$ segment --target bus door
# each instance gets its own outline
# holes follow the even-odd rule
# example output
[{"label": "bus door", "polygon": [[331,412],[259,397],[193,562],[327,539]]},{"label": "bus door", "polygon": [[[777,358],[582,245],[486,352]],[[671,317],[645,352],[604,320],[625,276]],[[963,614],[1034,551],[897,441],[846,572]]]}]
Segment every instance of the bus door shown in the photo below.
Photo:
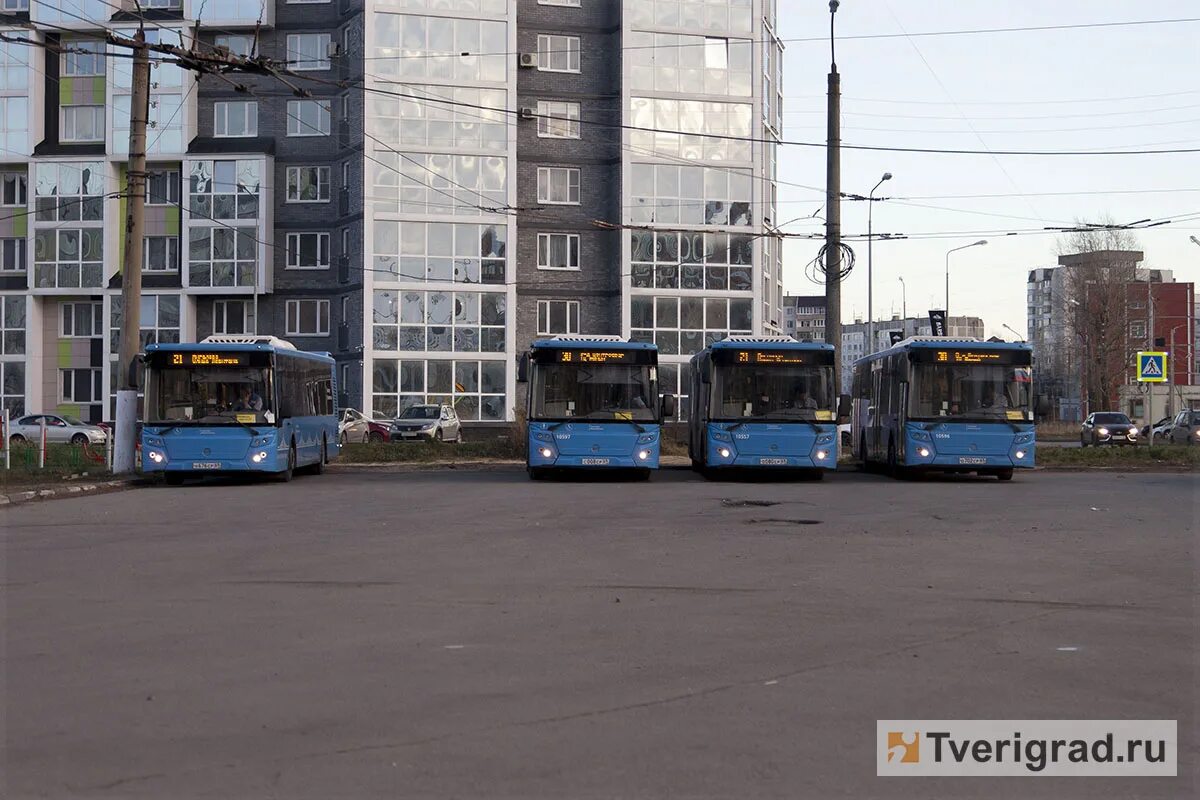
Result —
[{"label": "bus door", "polygon": [[885,403],[883,373],[881,361],[877,360],[871,364],[872,402],[869,412],[868,429],[868,446],[870,456],[875,459],[881,458],[880,443],[882,436],[882,421]]}]

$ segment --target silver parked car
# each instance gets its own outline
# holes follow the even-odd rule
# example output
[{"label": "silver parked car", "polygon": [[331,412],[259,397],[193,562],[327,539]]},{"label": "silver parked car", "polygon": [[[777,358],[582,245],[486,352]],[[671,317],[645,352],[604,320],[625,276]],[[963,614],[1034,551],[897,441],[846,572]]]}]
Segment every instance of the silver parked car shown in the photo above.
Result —
[{"label": "silver parked car", "polygon": [[1174,444],[1180,444],[1193,445],[1200,444],[1200,411],[1194,410],[1183,410],[1174,419],[1168,434],[1169,441]]},{"label": "silver parked car", "polygon": [[87,423],[69,415],[40,414],[22,416],[10,424],[10,440],[15,443],[40,442],[42,421],[45,420],[46,439],[47,443],[69,443],[79,445],[87,443],[96,444],[104,444],[108,436],[107,431],[98,425]]},{"label": "silver parked car", "polygon": [[339,423],[339,439],[342,444],[351,443],[367,443],[370,430],[370,421],[360,412],[352,408],[343,408]]},{"label": "silver parked car", "polygon": [[453,407],[448,405],[423,404],[412,406],[404,410],[391,426],[391,441],[417,440],[419,439],[445,441],[458,443],[462,441],[461,423]]}]

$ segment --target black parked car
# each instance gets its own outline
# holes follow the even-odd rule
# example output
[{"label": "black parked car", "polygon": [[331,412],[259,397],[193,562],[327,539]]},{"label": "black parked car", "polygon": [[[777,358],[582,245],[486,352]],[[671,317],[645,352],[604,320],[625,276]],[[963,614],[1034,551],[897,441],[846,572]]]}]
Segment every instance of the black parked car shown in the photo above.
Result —
[{"label": "black parked car", "polygon": [[1119,412],[1096,412],[1089,415],[1083,422],[1080,434],[1081,445],[1085,447],[1107,445],[1137,445],[1139,436],[1139,431],[1126,414]]}]

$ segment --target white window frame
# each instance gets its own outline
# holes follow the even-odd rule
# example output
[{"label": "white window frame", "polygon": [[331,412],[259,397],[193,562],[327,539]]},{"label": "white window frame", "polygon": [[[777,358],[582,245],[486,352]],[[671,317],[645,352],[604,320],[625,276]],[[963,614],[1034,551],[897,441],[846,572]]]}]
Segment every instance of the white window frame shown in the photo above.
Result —
[{"label": "white window frame", "polygon": [[[328,232],[289,232],[286,236],[286,270],[327,270],[330,266],[330,236]],[[316,237],[316,251],[318,264],[299,264],[303,237]],[[323,254],[325,263],[320,263]]]},{"label": "white window frame", "polygon": [[[331,134],[332,127],[332,99],[307,99],[305,100],[289,100],[287,104],[287,136],[297,138],[327,136]],[[317,108],[317,123],[315,127],[302,118],[301,107],[310,106]]]},{"label": "white window frame", "polygon": [[212,327],[213,333],[224,334],[231,333],[228,329],[228,322],[232,315],[236,315],[235,308],[240,307],[242,320],[241,330],[232,332],[236,335],[251,332],[251,307],[249,302],[245,300],[233,300],[226,299],[214,301]]},{"label": "white window frame", "polygon": [[[570,139],[581,139],[580,104],[576,102],[565,101],[539,100],[537,106],[538,123],[537,134],[539,138]],[[566,132],[555,132],[556,127]]]},{"label": "white window frame", "polygon": [[[0,173],[0,207],[28,207],[28,173],[17,171],[5,171]],[[12,179],[15,196],[14,200],[19,201],[10,203],[4,201],[3,184]]]},{"label": "white window frame", "polygon": [[[77,105],[65,105],[60,108],[60,118],[59,141],[64,142],[92,143],[105,142],[105,105],[78,104]],[[93,129],[98,127],[98,131],[94,129],[92,138],[79,138],[75,131],[79,126],[77,119],[73,119],[72,130],[69,136],[67,132],[68,127],[67,120],[69,112],[73,112],[72,117],[76,116],[85,108],[91,113]],[[99,117],[99,125],[95,125],[97,116]]]},{"label": "white window frame", "polygon": [[[150,206],[173,206],[180,207],[182,190],[181,173],[179,168],[156,169],[151,167],[150,172],[159,174],[147,178],[145,205]],[[164,177],[167,184],[167,196],[159,196],[151,194],[150,187],[156,177]]]},{"label": "white window frame", "polygon": [[[104,321],[103,306],[102,302],[84,301],[74,301],[60,304],[59,333],[61,338],[96,338],[104,335]],[[92,308],[92,331],[88,333],[80,333],[75,330],[75,314],[76,306],[87,306]]]},{"label": "white window frame", "polygon": [[[538,202],[543,204],[556,205],[579,205],[581,185],[580,169],[564,167],[539,167],[537,172],[538,178]],[[549,199],[553,193],[551,183],[555,177],[561,177],[565,179],[565,192],[567,199],[563,200]],[[574,199],[570,199],[574,188]]]},{"label": "white window frame", "polygon": [[[306,33],[290,34],[286,36],[286,61],[290,69],[294,71],[326,71],[330,69],[329,46],[332,40],[331,34],[327,33],[310,32]],[[304,56],[301,41],[306,38],[315,38],[317,42],[317,55],[316,59],[304,58],[297,58]],[[328,0],[306,0],[310,2],[328,2]]]},{"label": "white window frame", "polygon": [[[581,73],[581,42],[580,37],[557,34],[538,34],[538,71],[570,73]],[[561,66],[553,66],[555,61],[566,62]]]},{"label": "white window frame", "polygon": [[[537,327],[539,336],[558,335],[576,335],[580,333],[580,302],[576,300],[538,300],[537,305]],[[566,322],[567,331],[552,331],[550,321],[552,307],[559,304],[565,306]]]},{"label": "white window frame", "polygon": [[[249,138],[258,136],[258,105],[256,101],[242,101],[218,101],[214,103],[213,134],[215,138]],[[246,129],[244,132],[234,133],[229,132],[229,116],[230,106],[243,106],[243,117]]]},{"label": "white window frame", "polygon": [[[103,372],[102,368],[83,367],[79,368],[60,368],[58,384],[59,398],[61,403],[75,403],[88,405],[105,402],[106,396],[103,384]],[[86,371],[91,373],[89,392],[93,396],[89,399],[75,399],[75,378],[78,371]],[[66,385],[68,375],[70,379],[70,390],[69,395]]]},{"label": "white window frame", "polygon": [[[144,236],[143,241],[143,271],[150,273],[156,273],[160,274],[178,272],[180,268],[180,259],[179,236]],[[152,242],[160,240],[165,242],[165,258],[167,266],[161,269],[151,268],[150,263],[150,252]]]},{"label": "white window frame", "polygon": [[[329,329],[330,301],[326,299],[297,299],[286,301],[286,336],[329,336]],[[315,304],[317,331],[300,331],[300,324],[302,304]],[[324,322],[324,328],[321,329],[322,318]]]},{"label": "white window frame", "polygon": [[[537,269],[542,270],[573,271],[580,271],[580,238],[579,234],[559,233],[538,233],[538,248]],[[562,237],[566,238],[567,254],[567,266],[554,266],[549,263],[549,258],[552,240],[557,237]],[[574,264],[570,263],[574,255]]]},{"label": "white window frame", "polygon": [[[62,47],[74,50],[82,48],[100,48],[86,54],[77,52],[62,52],[60,59],[61,77],[100,77],[105,76],[106,56],[106,44],[98,40],[68,40],[62,43]],[[81,62],[91,67],[92,71],[75,71]]]},{"label": "white window frame", "polygon": [[[285,183],[286,203],[330,203],[330,167],[317,165],[311,166],[304,166],[288,167],[286,171]],[[317,199],[299,199],[300,177],[302,170],[316,170]],[[293,184],[297,190],[296,198],[292,197],[291,192]]]},{"label": "white window frame", "polygon": [[[28,272],[28,240],[24,237],[2,237],[0,241],[0,274],[21,274]],[[10,260],[14,266],[9,267]],[[12,258],[8,258],[11,252]]]},{"label": "white window frame", "polygon": [[[220,34],[215,37],[214,45],[227,47],[233,55],[246,56],[250,56],[254,48],[254,37],[250,35],[240,34]],[[226,42],[233,40],[245,40],[245,47],[238,49],[231,47]]]}]

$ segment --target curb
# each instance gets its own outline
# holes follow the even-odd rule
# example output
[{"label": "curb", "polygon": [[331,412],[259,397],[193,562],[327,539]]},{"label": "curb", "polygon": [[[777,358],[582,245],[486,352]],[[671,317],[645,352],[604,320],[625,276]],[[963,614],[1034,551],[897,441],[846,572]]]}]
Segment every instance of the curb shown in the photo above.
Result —
[{"label": "curb", "polygon": [[90,483],[80,483],[44,489],[34,489],[4,494],[0,494],[0,507],[6,507],[25,503],[36,500],[50,500],[94,494],[106,493],[133,488],[141,482],[140,478],[121,479]]}]

